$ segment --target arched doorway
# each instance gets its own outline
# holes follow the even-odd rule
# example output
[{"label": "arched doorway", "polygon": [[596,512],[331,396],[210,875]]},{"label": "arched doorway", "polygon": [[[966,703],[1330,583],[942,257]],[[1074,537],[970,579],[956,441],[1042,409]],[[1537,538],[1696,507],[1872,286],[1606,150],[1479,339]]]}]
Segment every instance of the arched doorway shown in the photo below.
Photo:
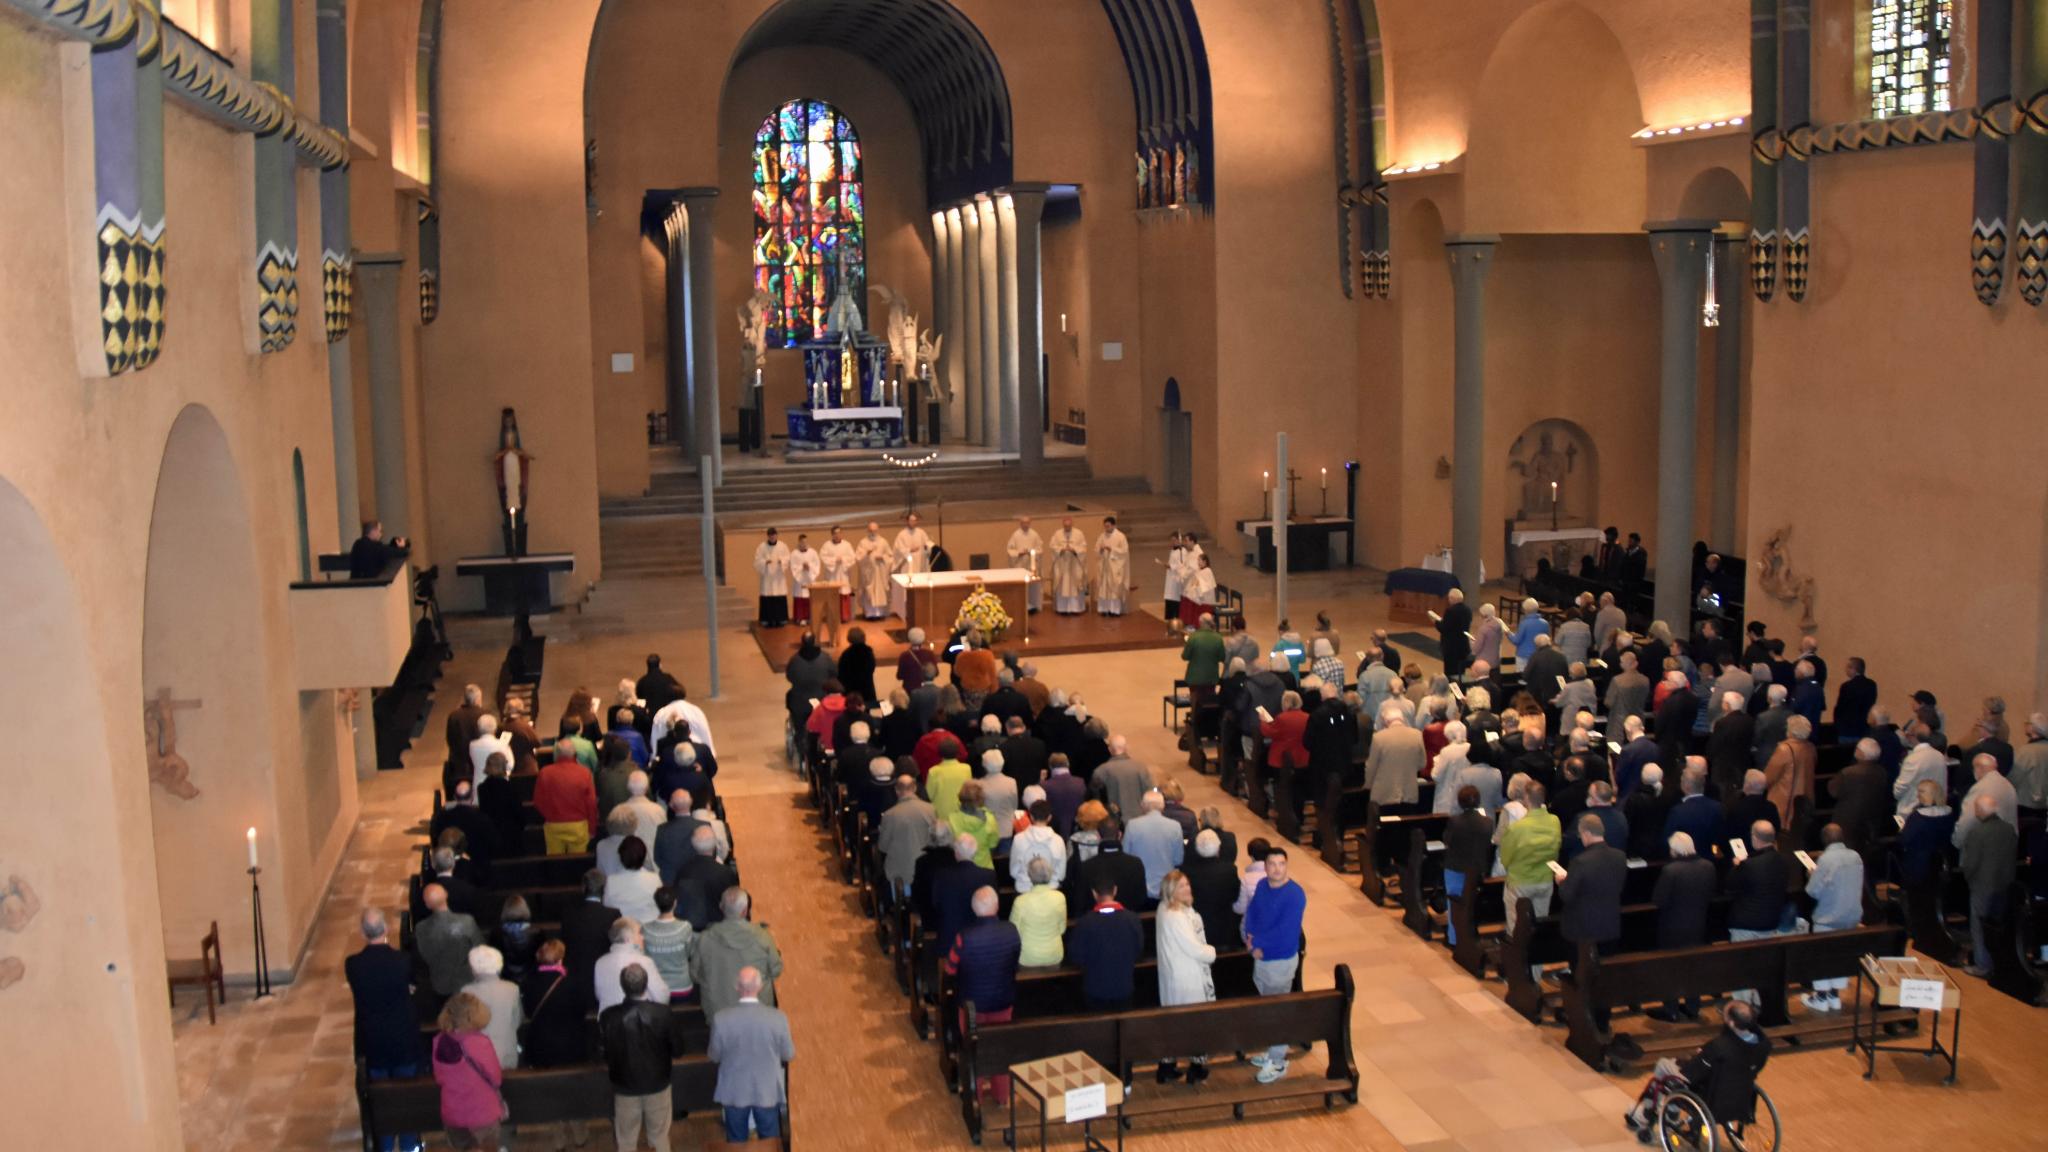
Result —
[{"label": "arched doorway", "polygon": [[[130,931],[143,916],[130,916],[120,804],[105,738],[102,697],[94,678],[79,597],[49,533],[23,493],[0,481],[0,644],[0,724],[18,737],[39,736],[42,752],[16,758],[0,809],[0,1016],[10,1037],[91,1036],[91,1042],[40,1045],[32,1054],[18,1050],[0,1087],[0,1108],[21,1131],[75,1128],[83,1109],[104,1106],[110,1089],[124,1102],[100,1129],[111,1144],[141,1142],[141,1123],[162,1100],[144,1092],[145,1046],[168,1056],[168,1032],[145,1035],[146,1011],[161,1012],[162,969],[147,967],[148,944],[135,944]],[[146,966],[131,971],[130,955]]]},{"label": "arched doorway", "polygon": [[[255,551],[241,480],[225,433],[207,408],[191,404],[178,415],[165,444],[152,513],[145,580],[142,657],[144,715],[137,718],[144,739],[165,948],[171,956],[191,956],[213,922],[222,923],[224,962],[231,973],[252,973],[245,829],[258,828],[262,857],[271,873],[280,831],[272,789],[274,754],[265,660],[262,627]],[[286,955],[285,893],[273,882],[267,928],[272,955]]]},{"label": "arched doorway", "polygon": [[1159,411],[1163,485],[1166,494],[1185,499],[1192,497],[1192,468],[1193,464],[1192,415],[1182,409],[1179,385],[1176,378],[1168,377]]}]

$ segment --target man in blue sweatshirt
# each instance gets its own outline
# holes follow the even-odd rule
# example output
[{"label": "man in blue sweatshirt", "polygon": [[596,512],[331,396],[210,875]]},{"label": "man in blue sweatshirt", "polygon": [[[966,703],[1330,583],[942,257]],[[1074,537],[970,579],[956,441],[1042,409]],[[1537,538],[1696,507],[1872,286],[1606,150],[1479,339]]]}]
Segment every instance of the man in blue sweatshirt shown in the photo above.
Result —
[{"label": "man in blue sweatshirt", "polygon": [[[1257,888],[1243,915],[1242,932],[1254,958],[1254,985],[1261,997],[1291,994],[1300,959],[1299,952],[1306,898],[1302,887],[1288,879],[1288,859],[1286,850],[1276,844],[1267,855],[1265,883]],[[1274,1044],[1266,1053],[1252,1056],[1251,1062],[1259,1068],[1257,1078],[1260,1083],[1271,1083],[1285,1076],[1287,1068],[1288,1044]]]}]

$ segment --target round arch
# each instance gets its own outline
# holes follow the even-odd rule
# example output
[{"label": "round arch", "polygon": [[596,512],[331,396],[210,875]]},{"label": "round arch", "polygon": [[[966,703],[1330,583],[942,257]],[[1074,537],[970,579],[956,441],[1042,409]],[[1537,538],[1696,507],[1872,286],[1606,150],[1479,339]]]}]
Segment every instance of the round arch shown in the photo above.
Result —
[{"label": "round arch", "polygon": [[[145,714],[137,720],[148,775],[133,785],[149,791],[166,951],[181,956],[192,953],[213,922],[244,923],[247,858],[242,848],[244,828],[257,827],[267,851],[277,845],[268,677],[260,636],[259,568],[242,478],[225,432],[208,408],[194,403],[178,413],[164,445],[152,510],[144,585],[141,691]],[[223,933],[224,960],[229,970],[252,970],[253,946],[246,932]],[[271,947],[282,948],[286,918],[279,908],[268,921]]]},{"label": "round arch", "polygon": [[1565,525],[1598,523],[1599,452],[1591,434],[1582,425],[1565,418],[1553,417],[1537,420],[1526,427],[1509,446],[1504,477],[1503,505],[1514,520],[1548,528],[1551,517],[1552,487],[1554,482],[1557,521]]},{"label": "round arch", "polygon": [[1668,214],[1668,218],[1726,222],[1747,220],[1750,212],[1750,195],[1745,181],[1741,176],[1724,167],[1715,166],[1697,172],[1686,185],[1675,212]]}]

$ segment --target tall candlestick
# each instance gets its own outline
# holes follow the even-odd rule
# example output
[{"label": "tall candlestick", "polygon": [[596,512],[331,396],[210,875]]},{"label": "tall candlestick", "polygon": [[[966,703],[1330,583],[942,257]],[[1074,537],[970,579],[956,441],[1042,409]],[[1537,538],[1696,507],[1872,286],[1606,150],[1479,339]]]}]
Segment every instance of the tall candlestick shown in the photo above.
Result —
[{"label": "tall candlestick", "polygon": [[250,869],[256,869],[259,865],[257,838],[257,829],[252,826],[247,829],[246,836]]}]

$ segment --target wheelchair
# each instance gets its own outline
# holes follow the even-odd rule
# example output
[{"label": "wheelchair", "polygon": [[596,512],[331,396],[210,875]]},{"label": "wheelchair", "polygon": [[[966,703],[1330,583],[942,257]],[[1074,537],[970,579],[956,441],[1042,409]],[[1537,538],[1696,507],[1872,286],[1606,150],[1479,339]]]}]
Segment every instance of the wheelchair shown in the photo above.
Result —
[{"label": "wheelchair", "polygon": [[1776,1106],[1762,1086],[1755,1088],[1756,1104],[1749,1122],[1716,1119],[1702,1098],[1680,1080],[1667,1087],[1655,1107],[1652,1146],[1667,1152],[1774,1152],[1782,1147],[1782,1128]]}]

